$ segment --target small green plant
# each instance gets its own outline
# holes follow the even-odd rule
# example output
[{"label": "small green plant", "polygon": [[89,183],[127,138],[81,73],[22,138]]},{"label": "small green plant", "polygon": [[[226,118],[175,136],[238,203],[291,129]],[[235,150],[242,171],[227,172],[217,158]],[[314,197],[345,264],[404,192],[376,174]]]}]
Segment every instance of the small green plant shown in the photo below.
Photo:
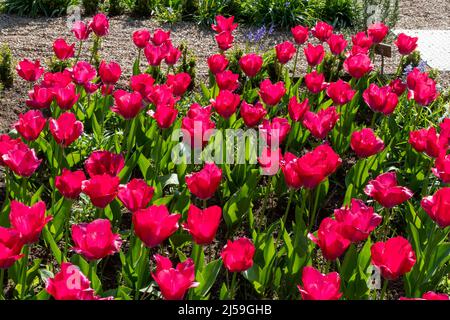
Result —
[{"label": "small green plant", "polygon": [[71,0],[3,0],[3,10],[7,13],[12,14],[16,14],[22,16],[27,16],[34,17],[43,15],[46,16],[58,16],[63,15],[67,12],[67,7],[71,4]]},{"label": "small green plant", "polygon": [[158,3],[155,9],[157,18],[160,22],[173,24],[182,20],[183,8],[183,0],[166,0]]},{"label": "small green plant", "polygon": [[156,4],[155,3],[156,0],[135,0],[133,5],[132,8],[132,13],[134,16],[143,17],[149,17],[153,15],[155,8]]},{"label": "small green plant", "polygon": [[188,49],[187,44],[183,42],[183,43],[180,44],[179,49],[182,53],[179,65],[176,71],[177,73],[184,72],[188,73],[189,74],[191,78],[191,82],[189,87],[188,90],[190,90],[195,86],[196,71],[197,57]]},{"label": "small green plant", "polygon": [[99,0],[82,0],[82,4],[84,9],[84,13],[87,15],[92,15],[96,13],[98,9],[99,4]]},{"label": "small green plant", "polygon": [[12,55],[11,51],[8,45],[4,44],[0,49],[0,84],[4,88],[8,88],[12,87],[14,79],[12,56]]},{"label": "small green plant", "polygon": [[361,8],[360,7],[355,0],[314,0],[310,4],[317,18],[321,20],[331,24],[338,29],[351,28],[355,27],[358,23],[358,19],[361,12]]},{"label": "small green plant", "polygon": [[200,24],[207,25],[211,25],[214,21],[215,16],[222,14],[224,10],[227,6],[231,0],[197,0],[197,11],[195,15],[194,14],[194,19]]},{"label": "small green plant", "polygon": [[109,16],[116,16],[121,15],[124,13],[125,9],[125,5],[123,1],[121,0],[108,0],[110,1],[106,1],[107,7],[106,9]]}]

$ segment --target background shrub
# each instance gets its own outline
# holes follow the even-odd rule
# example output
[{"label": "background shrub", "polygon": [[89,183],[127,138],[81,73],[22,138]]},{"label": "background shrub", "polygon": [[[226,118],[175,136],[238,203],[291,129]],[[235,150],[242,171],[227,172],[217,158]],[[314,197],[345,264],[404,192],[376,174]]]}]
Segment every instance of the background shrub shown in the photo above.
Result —
[{"label": "background shrub", "polygon": [[84,13],[87,15],[92,15],[96,13],[98,9],[99,4],[99,0],[82,0],[82,4],[84,9]]},{"label": "background shrub", "polygon": [[227,11],[223,10],[230,4],[230,0],[197,0],[197,10],[194,17],[196,21],[200,24],[207,25],[211,25],[214,21],[215,16],[222,14],[231,15]]},{"label": "background shrub", "polygon": [[3,0],[3,9],[6,13],[32,17],[41,16],[59,16],[65,14],[68,6],[72,3],[72,0]]},{"label": "background shrub", "polygon": [[132,13],[134,16],[143,17],[149,17],[153,14],[155,6],[155,0],[135,0],[133,4],[132,5]]},{"label": "background shrub", "polygon": [[8,88],[12,87],[13,83],[14,76],[13,67],[12,54],[10,49],[8,45],[4,44],[0,49],[0,84],[1,84],[3,88]]}]

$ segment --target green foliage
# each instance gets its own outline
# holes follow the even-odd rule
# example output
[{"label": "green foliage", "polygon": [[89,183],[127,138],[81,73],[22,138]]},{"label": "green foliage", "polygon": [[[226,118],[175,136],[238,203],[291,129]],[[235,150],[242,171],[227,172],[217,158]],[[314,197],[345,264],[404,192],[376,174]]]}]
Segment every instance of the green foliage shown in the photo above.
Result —
[{"label": "green foliage", "polygon": [[84,13],[87,15],[92,15],[96,13],[98,9],[99,4],[99,0],[82,0],[82,4],[84,9]]},{"label": "green foliage", "polygon": [[356,4],[359,8],[358,13],[359,13],[358,24],[356,27],[363,28],[375,22],[383,22],[391,28],[395,26],[398,19],[399,5],[399,0],[354,0]]},{"label": "green foliage", "polygon": [[0,84],[4,88],[8,88],[12,87],[14,79],[13,65],[12,58],[12,54],[10,49],[8,45],[4,44],[0,49]]},{"label": "green foliage", "polygon": [[195,55],[189,50],[186,44],[187,43],[181,43],[179,47],[179,48],[182,53],[180,60],[179,65],[177,69],[177,73],[184,72],[188,73],[190,75],[191,79],[191,83],[188,89],[190,90],[194,87],[196,75],[196,69],[197,59]]},{"label": "green foliage", "polygon": [[134,16],[143,17],[149,17],[153,14],[155,6],[155,0],[135,0],[133,5],[132,6],[132,13]]},{"label": "green foliage", "polygon": [[200,24],[207,25],[211,25],[214,21],[215,16],[225,13],[228,15],[228,13],[224,10],[230,2],[230,0],[197,0],[197,10],[193,18]]},{"label": "green foliage", "polygon": [[336,29],[349,28],[354,27],[357,22],[358,14],[360,11],[359,7],[354,0],[315,0],[310,3],[317,18],[333,25]]},{"label": "green foliage", "polygon": [[107,1],[107,6],[106,10],[109,16],[115,16],[123,14],[125,10],[125,3],[121,0],[111,0]]},{"label": "green foliage", "polygon": [[56,16],[65,15],[67,8],[70,4],[72,0],[4,0],[3,9],[6,13],[12,14],[16,14],[22,16],[28,16],[32,17],[41,16]]},{"label": "green foliage", "polygon": [[183,8],[184,0],[163,0],[160,2],[158,2],[155,8],[156,14],[156,18],[160,21],[164,23],[174,23],[178,22],[182,20]]}]

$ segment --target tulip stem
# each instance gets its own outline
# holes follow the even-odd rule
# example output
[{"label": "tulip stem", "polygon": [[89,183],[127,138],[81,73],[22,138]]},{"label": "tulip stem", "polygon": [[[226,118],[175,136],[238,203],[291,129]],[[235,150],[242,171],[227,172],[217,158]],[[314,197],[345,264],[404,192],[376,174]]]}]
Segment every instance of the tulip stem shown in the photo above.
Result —
[{"label": "tulip stem", "polygon": [[230,291],[231,299],[235,300],[235,297],[237,289],[237,272],[233,272],[232,280],[231,285]]},{"label": "tulip stem", "polygon": [[5,269],[0,269],[0,300],[5,300],[4,295],[3,289],[4,277]]},{"label": "tulip stem", "polygon": [[292,74],[292,78],[294,79],[296,71],[297,64],[298,58],[299,53],[300,45],[297,45],[295,58],[294,61],[294,66]]},{"label": "tulip stem", "polygon": [[282,224],[280,232],[277,238],[278,241],[283,235],[286,230],[286,222],[289,211],[293,197],[295,190],[296,189],[291,189],[289,193],[289,198],[285,212],[282,218]]},{"label": "tulip stem", "polygon": [[27,282],[26,284],[27,276],[27,267],[29,251],[29,245],[25,245],[23,248],[23,254],[21,270],[21,285],[20,298],[22,301],[25,297]]},{"label": "tulip stem", "polygon": [[380,296],[380,300],[383,300],[387,290],[387,288],[389,281],[386,279],[384,279],[384,282],[382,290]]},{"label": "tulip stem", "polygon": [[96,272],[96,260],[93,260],[89,262],[89,279],[91,282],[92,284],[94,276],[94,275]]},{"label": "tulip stem", "polygon": [[76,64],[79,60],[81,54],[83,43],[83,41],[80,41],[80,42],[76,58],[75,62]]}]

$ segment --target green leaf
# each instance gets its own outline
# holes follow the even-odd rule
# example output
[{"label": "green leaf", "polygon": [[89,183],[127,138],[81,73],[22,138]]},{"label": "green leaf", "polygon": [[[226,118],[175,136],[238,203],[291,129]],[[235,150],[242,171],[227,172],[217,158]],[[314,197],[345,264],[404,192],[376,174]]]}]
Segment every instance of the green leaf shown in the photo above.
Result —
[{"label": "green leaf", "polygon": [[199,285],[195,290],[196,294],[197,294],[202,297],[206,296],[214,284],[221,269],[222,264],[222,260],[221,259],[217,259],[207,264],[206,266],[201,273],[202,280]]}]

